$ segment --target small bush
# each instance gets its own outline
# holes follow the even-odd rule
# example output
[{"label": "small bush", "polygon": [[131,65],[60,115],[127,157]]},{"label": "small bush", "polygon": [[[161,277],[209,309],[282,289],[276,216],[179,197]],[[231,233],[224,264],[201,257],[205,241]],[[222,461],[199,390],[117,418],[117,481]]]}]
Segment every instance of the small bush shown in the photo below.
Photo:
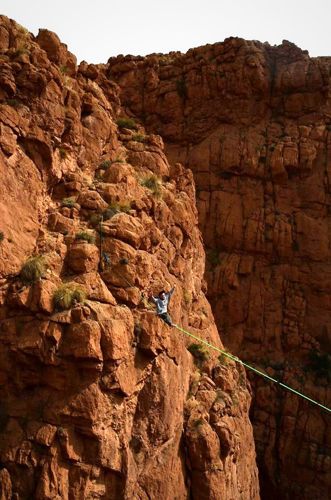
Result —
[{"label": "small bush", "polygon": [[192,296],[191,292],[185,289],[184,288],[183,294],[183,298],[186,305],[189,305],[190,304],[192,300]]},{"label": "small bush", "polygon": [[91,244],[94,244],[95,242],[95,236],[89,232],[83,231],[81,231],[75,235],[75,239],[85,241]]},{"label": "small bush", "polygon": [[102,214],[98,213],[97,213],[90,215],[89,223],[94,227],[101,223],[102,218]]},{"label": "small bush", "polygon": [[63,160],[67,158],[67,154],[68,154],[67,150],[64,147],[60,147],[59,150],[60,159]]},{"label": "small bush", "polygon": [[105,170],[106,170],[111,166],[112,162],[111,160],[105,160],[99,164],[99,168]]},{"label": "small bush", "polygon": [[144,178],[140,181],[141,185],[147,188],[152,192],[155,197],[160,198],[162,195],[162,181],[159,177],[154,174],[151,175]]},{"label": "small bush", "polygon": [[36,256],[28,259],[21,269],[20,273],[20,277],[23,282],[27,285],[29,285],[35,282],[44,276],[46,271],[46,264],[45,260],[43,256]]},{"label": "small bush", "polygon": [[229,359],[225,354],[221,353],[218,357],[219,363],[222,365],[227,365],[229,361]]},{"label": "small bush", "polygon": [[209,353],[205,347],[199,344],[193,343],[187,347],[187,348],[189,352],[193,355],[195,359],[201,362],[205,361],[209,359]]},{"label": "small bush", "polygon": [[4,234],[1,230],[0,233],[0,244],[4,239]]},{"label": "small bush", "polygon": [[67,74],[68,72],[68,67],[64,65],[61,65],[60,68],[59,67],[61,73],[63,74]]},{"label": "small bush", "polygon": [[137,125],[133,119],[132,118],[128,118],[122,117],[124,118],[119,118],[116,122],[119,128],[125,128],[133,130],[135,130],[137,129]]},{"label": "small bush", "polygon": [[146,141],[146,136],[142,134],[135,134],[132,136],[132,140],[137,142],[141,142],[142,143]]},{"label": "small bush", "polygon": [[82,303],[86,298],[86,293],[80,286],[75,283],[66,283],[59,287],[54,293],[53,297],[53,301],[54,305],[57,310],[68,310],[74,306],[78,303]]},{"label": "small bush", "polygon": [[17,99],[13,98],[8,98],[10,99],[6,99],[6,104],[14,108],[19,108],[21,106],[21,102]]},{"label": "small bush", "polygon": [[193,422],[193,427],[196,428],[200,427],[202,424],[203,426],[204,420],[201,418],[197,419],[196,418]]},{"label": "small bush", "polygon": [[75,206],[76,202],[75,198],[71,197],[67,197],[69,198],[63,198],[61,204],[62,208],[63,207],[71,208]]},{"label": "small bush", "polygon": [[126,161],[125,159],[120,157],[116,157],[115,159],[111,161],[112,165],[114,163],[125,163]]},{"label": "small bush", "polygon": [[131,204],[130,202],[126,203],[119,203],[115,202],[111,204],[110,204],[107,209],[103,212],[103,220],[105,221],[110,219],[115,215],[118,213],[128,213],[131,209]]}]

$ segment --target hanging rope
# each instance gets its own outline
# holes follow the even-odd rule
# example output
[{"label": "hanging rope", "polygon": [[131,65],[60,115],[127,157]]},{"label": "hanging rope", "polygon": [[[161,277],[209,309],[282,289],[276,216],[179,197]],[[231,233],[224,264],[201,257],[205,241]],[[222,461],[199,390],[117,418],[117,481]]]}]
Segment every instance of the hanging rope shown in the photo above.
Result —
[{"label": "hanging rope", "polygon": [[222,354],[230,359],[243,365],[248,369],[252,371],[287,390],[310,402],[331,413],[331,408],[328,407],[316,401],[302,393],[285,384],[261,371],[241,360],[237,357],[225,351],[202,339],[198,337],[187,331],[178,325],[174,324],[173,326],[180,331],[186,335],[190,337],[212,349]]}]

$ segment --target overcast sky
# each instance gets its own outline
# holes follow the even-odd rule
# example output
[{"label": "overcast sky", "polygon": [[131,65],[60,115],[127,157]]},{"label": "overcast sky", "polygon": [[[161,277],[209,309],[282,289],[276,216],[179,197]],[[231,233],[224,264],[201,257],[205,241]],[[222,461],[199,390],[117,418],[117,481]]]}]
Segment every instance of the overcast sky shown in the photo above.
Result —
[{"label": "overcast sky", "polygon": [[167,53],[172,50],[186,51],[190,48],[223,40],[231,35],[278,44],[284,39],[290,40],[302,48],[307,49],[312,56],[323,55],[331,55],[331,0],[246,0],[51,0],[0,0],[0,13],[14,19],[36,35],[39,28],[46,28],[56,32],[78,59],[96,63],[106,62],[109,57],[120,54],[138,54],[143,55],[155,52]]}]

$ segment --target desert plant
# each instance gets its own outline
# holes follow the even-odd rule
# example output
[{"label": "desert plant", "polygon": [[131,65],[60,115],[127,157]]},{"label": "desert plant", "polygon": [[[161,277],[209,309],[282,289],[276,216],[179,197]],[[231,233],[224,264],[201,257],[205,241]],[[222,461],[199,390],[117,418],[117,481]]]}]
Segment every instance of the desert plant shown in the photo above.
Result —
[{"label": "desert plant", "polygon": [[132,136],[132,140],[138,142],[142,142],[142,143],[146,141],[146,136],[142,134],[135,134]]},{"label": "desert plant", "polygon": [[186,305],[189,305],[191,303],[192,299],[192,295],[190,291],[186,289],[184,289],[183,294],[183,298]]},{"label": "desert plant", "polygon": [[222,365],[227,365],[229,361],[229,359],[225,354],[221,353],[218,357],[219,363]]},{"label": "desert plant", "polygon": [[0,244],[4,239],[4,234],[1,230],[0,233]]},{"label": "desert plant", "polygon": [[63,198],[61,204],[62,208],[63,207],[71,208],[75,206],[76,202],[75,198],[71,197],[67,197],[69,198]]},{"label": "desert plant", "polygon": [[105,160],[103,161],[99,164],[99,168],[105,170],[107,170],[110,166],[112,163],[112,161],[110,160]]},{"label": "desert plant", "polygon": [[91,215],[89,219],[89,223],[93,226],[95,226],[99,224],[101,222],[102,218],[102,214],[98,213],[95,213]]},{"label": "desert plant", "polygon": [[21,102],[17,99],[13,98],[9,98],[7,99],[6,100],[6,104],[7,104],[12,107],[15,108],[19,108],[21,106]]},{"label": "desert plant", "polygon": [[57,310],[65,310],[69,309],[78,303],[82,303],[86,298],[86,293],[83,288],[75,283],[65,283],[56,290],[53,295],[53,301],[54,305]]},{"label": "desert plant", "polygon": [[117,120],[117,122],[116,122],[119,128],[125,128],[133,130],[135,130],[137,129],[137,125],[133,119],[131,118],[122,117]]},{"label": "desert plant", "polygon": [[160,198],[162,195],[162,181],[159,177],[154,174],[151,175],[146,177],[142,179],[141,178],[140,184],[145,187],[149,189],[153,194],[155,197]]},{"label": "desert plant", "polygon": [[89,232],[83,231],[76,233],[75,238],[77,240],[85,241],[91,244],[94,244],[95,242],[95,236]]},{"label": "desert plant", "polygon": [[46,269],[46,265],[45,258],[41,255],[40,255],[29,258],[22,267],[20,273],[20,278],[24,284],[29,285],[35,282],[40,279],[45,275]]},{"label": "desert plant", "polygon": [[196,428],[200,427],[202,424],[203,426],[204,420],[201,418],[197,419],[196,418],[193,422],[193,427]]},{"label": "desert plant", "polygon": [[188,351],[192,354],[197,361],[201,362],[205,361],[210,358],[209,357],[209,353],[205,347],[199,344],[193,343],[187,347]]},{"label": "desert plant", "polygon": [[131,209],[131,202],[124,203],[114,202],[113,201],[103,213],[103,220],[108,220],[118,213],[128,213]]},{"label": "desert plant", "polygon": [[58,149],[59,151],[60,159],[63,160],[67,158],[67,154],[68,154],[66,149],[63,147],[59,147]]}]

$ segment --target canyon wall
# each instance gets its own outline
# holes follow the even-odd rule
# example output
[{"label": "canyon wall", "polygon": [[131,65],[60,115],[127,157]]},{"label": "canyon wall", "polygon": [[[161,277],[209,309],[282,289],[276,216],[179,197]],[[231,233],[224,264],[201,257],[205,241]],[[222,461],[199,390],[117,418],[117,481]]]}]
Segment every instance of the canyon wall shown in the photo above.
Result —
[{"label": "canyon wall", "polygon": [[[108,77],[108,66],[80,65],[55,34],[41,29],[37,38],[3,15],[0,19],[0,237],[0,500],[47,499],[214,499],[259,500],[259,488],[252,428],[248,416],[251,398],[243,367],[198,347],[176,329],[167,327],[157,316],[147,297],[176,285],[169,310],[175,322],[222,348],[222,344],[205,293],[205,256],[199,227],[192,171],[165,156],[162,138],[126,118],[118,86]],[[249,279],[249,261],[241,265]],[[199,205],[205,195],[200,188]],[[219,301],[219,286],[213,300]]]},{"label": "canyon wall", "polygon": [[[184,54],[174,52],[167,55],[155,54],[145,57],[128,56],[109,59],[105,74],[120,85],[122,104],[128,113],[140,119],[148,131],[160,134],[165,142],[167,155],[171,162],[179,161],[193,171],[196,186],[199,221],[207,254],[208,297],[224,344],[236,354],[325,405],[331,407],[331,268],[330,251],[331,197],[331,57],[310,58],[307,52],[286,41],[279,46],[231,38],[221,43],[193,49]],[[331,445],[330,416],[316,407],[260,379],[252,378],[254,397],[252,412],[263,496],[269,498],[327,499],[331,486]]]}]

